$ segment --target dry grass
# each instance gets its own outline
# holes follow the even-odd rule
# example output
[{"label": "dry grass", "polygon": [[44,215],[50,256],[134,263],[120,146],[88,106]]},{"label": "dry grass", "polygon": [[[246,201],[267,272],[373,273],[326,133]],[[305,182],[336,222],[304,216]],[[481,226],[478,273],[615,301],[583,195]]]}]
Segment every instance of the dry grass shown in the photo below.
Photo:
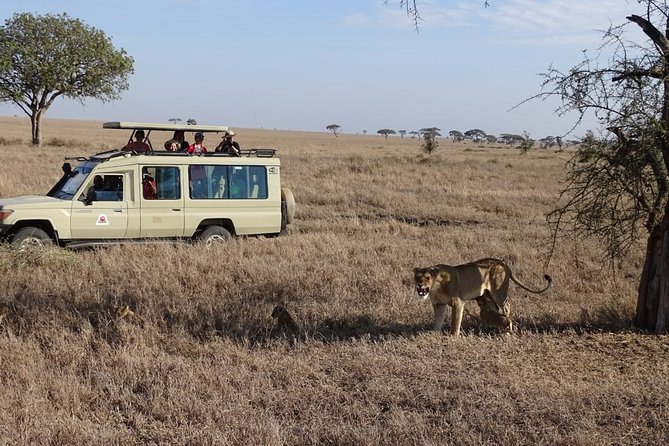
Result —
[{"label": "dry grass", "polygon": [[[636,333],[631,324],[642,259],[641,250],[624,261],[615,273],[600,261],[595,243],[562,243],[547,271],[542,262],[549,232],[543,216],[553,203],[563,178],[566,155],[539,150],[522,157],[516,149],[441,142],[434,156],[421,156],[418,141],[409,139],[240,129],[238,139],[244,147],[274,147],[280,150],[284,182],[294,191],[299,213],[287,236],[274,239],[242,239],[208,250],[200,246],[129,246],[82,252],[58,250],[26,254],[0,248],[0,384],[0,444],[260,444],[264,445],[545,444],[584,445],[619,444],[665,444],[669,438],[669,338]],[[532,296],[512,285],[510,296],[519,331],[510,337],[480,333],[475,303],[468,307],[461,339],[430,332],[431,308],[418,302],[411,285],[411,268],[442,262],[454,264],[488,256],[503,257],[526,284],[539,285],[544,271],[554,275],[554,289],[545,296]],[[26,119],[1,118],[2,134],[23,142],[0,146],[0,197],[45,192],[59,176],[63,156],[84,155],[123,144],[128,138],[124,132],[102,130],[99,122],[46,120],[44,140],[55,142],[40,149],[29,148],[29,128]],[[284,303],[302,327],[298,337],[275,330],[271,312],[276,303]],[[116,309],[127,306],[135,314],[119,317]],[[213,136],[204,142],[212,147],[219,141]]]}]

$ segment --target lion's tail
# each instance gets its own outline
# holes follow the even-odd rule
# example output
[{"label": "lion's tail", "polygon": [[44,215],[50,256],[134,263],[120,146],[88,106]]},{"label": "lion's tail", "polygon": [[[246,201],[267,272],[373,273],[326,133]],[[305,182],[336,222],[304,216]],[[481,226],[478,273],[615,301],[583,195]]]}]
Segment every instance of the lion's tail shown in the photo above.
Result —
[{"label": "lion's tail", "polygon": [[534,294],[540,294],[546,291],[551,288],[552,284],[552,277],[549,275],[544,275],[544,278],[547,282],[547,284],[543,289],[539,290],[534,290],[525,285],[518,280],[511,273],[510,278],[516,285],[517,285],[527,291]]}]

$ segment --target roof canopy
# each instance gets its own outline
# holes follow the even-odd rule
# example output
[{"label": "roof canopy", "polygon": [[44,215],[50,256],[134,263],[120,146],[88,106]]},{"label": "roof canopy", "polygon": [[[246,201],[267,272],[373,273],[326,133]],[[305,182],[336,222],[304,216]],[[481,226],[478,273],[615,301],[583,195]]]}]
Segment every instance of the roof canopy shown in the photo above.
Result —
[{"label": "roof canopy", "polygon": [[102,124],[104,129],[124,129],[139,130],[174,131],[181,130],[191,132],[226,132],[229,126],[209,125],[170,124],[133,122],[106,122]]}]

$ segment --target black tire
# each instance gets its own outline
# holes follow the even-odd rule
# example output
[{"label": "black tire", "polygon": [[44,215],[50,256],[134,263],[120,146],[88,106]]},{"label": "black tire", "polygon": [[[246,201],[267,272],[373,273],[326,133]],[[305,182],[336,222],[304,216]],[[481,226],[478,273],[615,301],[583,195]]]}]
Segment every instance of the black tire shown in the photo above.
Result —
[{"label": "black tire", "polygon": [[216,225],[212,225],[205,228],[197,237],[199,241],[209,246],[213,244],[227,241],[231,239],[232,237],[231,233],[228,230],[221,226]]},{"label": "black tire", "polygon": [[288,188],[281,188],[281,200],[286,202],[287,213],[286,214],[286,222],[289,224],[294,221],[295,211],[295,200],[292,191]]},{"label": "black tire", "polygon": [[34,248],[44,248],[52,245],[53,241],[49,235],[42,229],[28,226],[20,229],[11,237],[11,244],[16,247],[22,250]]}]

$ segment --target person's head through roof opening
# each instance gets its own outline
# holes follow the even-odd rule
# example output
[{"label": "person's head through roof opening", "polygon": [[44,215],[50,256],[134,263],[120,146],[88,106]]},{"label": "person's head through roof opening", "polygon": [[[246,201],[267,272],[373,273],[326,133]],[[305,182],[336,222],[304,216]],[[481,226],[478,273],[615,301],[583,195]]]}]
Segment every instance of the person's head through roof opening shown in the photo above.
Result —
[{"label": "person's head through roof opening", "polygon": [[204,139],[204,134],[201,132],[196,132],[194,136],[196,144],[198,143],[202,143]]},{"label": "person's head through roof opening", "polygon": [[135,132],[135,135],[136,141],[140,142],[144,142],[143,141],[145,137],[145,133],[144,131],[140,129]]},{"label": "person's head through roof opening", "polygon": [[178,140],[174,139],[173,139],[166,141],[164,145],[165,150],[169,152],[176,152],[180,150],[181,146]]}]

